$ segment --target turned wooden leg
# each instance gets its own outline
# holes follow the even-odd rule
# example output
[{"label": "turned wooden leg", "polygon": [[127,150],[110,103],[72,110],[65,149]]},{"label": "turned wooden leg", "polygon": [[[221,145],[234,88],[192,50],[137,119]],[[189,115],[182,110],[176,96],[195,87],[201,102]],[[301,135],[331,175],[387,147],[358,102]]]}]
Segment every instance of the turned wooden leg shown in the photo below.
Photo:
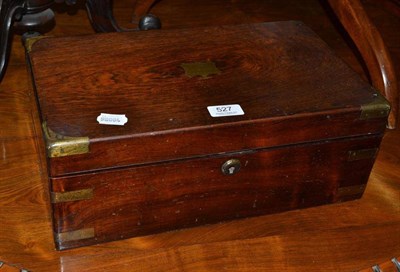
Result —
[{"label": "turned wooden leg", "polygon": [[399,107],[398,82],[396,78],[394,66],[391,59],[388,51],[379,32],[367,15],[360,1],[358,0],[329,0],[330,5],[336,14],[342,24],[353,40],[364,60],[370,74],[372,85],[380,91],[387,98],[391,105],[391,111],[388,122],[388,127],[392,129],[396,127]]},{"label": "turned wooden leg", "polygon": [[0,82],[4,75],[5,71],[8,61],[10,53],[11,43],[12,27],[15,19],[20,20],[22,16],[26,11],[26,1],[22,0],[1,0],[0,3]]},{"label": "turned wooden leg", "polygon": [[45,33],[51,30],[54,26],[54,17],[55,17],[54,13],[50,8],[53,4],[55,0],[25,0],[26,4],[26,10],[24,14],[20,20],[14,23],[14,28],[19,34],[33,31],[36,32]]}]

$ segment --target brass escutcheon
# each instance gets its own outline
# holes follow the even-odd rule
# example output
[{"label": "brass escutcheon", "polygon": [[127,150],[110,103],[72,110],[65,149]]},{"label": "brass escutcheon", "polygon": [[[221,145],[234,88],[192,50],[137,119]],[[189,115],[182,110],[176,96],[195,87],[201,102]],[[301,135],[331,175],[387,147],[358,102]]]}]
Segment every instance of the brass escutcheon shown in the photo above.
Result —
[{"label": "brass escutcheon", "polygon": [[237,159],[231,159],[227,161],[222,165],[221,170],[224,175],[233,175],[240,171],[241,167],[241,164],[239,160]]}]

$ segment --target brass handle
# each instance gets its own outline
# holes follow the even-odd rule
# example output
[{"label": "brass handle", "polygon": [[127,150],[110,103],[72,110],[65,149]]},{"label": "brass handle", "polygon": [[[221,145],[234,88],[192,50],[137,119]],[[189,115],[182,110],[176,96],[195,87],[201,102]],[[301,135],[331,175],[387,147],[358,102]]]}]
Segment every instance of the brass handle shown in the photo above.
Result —
[{"label": "brass handle", "polygon": [[222,165],[221,170],[224,175],[233,175],[240,171],[241,167],[241,164],[239,160],[237,159],[231,159],[227,161]]}]

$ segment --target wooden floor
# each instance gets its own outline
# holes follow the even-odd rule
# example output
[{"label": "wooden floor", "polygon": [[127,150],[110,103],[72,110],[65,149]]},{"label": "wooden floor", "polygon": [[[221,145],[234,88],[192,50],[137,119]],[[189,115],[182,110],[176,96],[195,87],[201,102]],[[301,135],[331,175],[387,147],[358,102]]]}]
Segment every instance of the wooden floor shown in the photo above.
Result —
[{"label": "wooden floor", "polygon": [[[10,65],[4,80],[0,86],[0,259],[10,267],[24,268],[30,271],[237,271],[354,271],[367,268],[400,255],[400,129],[387,132],[364,197],[357,201],[236,221],[110,243],[61,252],[55,251],[52,239],[51,218],[46,202],[47,184],[39,168],[39,159],[35,144],[36,135],[32,123],[32,98],[24,58],[24,52],[17,35],[14,40]],[[153,10],[162,20],[165,28],[190,27],[217,24],[236,24],[244,22],[255,22],[285,20],[302,20],[321,36],[336,52],[343,59],[366,79],[363,68],[349,43],[344,39],[327,6],[316,0],[226,0],[212,1],[164,0]],[[385,0],[364,0],[365,5],[369,14],[380,29],[393,57],[398,71],[400,67],[400,18]],[[71,35],[92,33],[83,8],[65,10],[61,4],[57,9],[57,26],[49,35]],[[115,7],[117,17],[127,27],[131,13],[128,0],[118,0]]]}]

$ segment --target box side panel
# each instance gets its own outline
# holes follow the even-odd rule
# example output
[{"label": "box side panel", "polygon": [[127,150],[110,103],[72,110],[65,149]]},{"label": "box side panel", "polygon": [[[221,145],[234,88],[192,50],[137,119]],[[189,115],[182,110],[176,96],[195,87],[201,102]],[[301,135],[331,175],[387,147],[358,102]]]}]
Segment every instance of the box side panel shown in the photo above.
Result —
[{"label": "box side panel", "polygon": [[38,158],[41,186],[44,190],[43,195],[45,199],[46,216],[49,226],[57,219],[53,218],[56,211],[53,208],[55,207],[51,203],[51,190],[52,192],[51,184],[49,178],[49,169],[48,158],[46,152],[46,146],[45,137],[43,137],[42,122],[40,112],[40,106],[37,99],[37,95],[34,75],[32,71],[31,61],[28,48],[27,48],[26,55],[27,69],[29,84],[30,88],[29,88],[28,92],[30,103],[30,110],[33,132],[34,130],[35,147]]},{"label": "box side panel", "polygon": [[[52,179],[55,235],[58,248],[63,249],[132,237],[234,219],[267,214],[361,198],[382,137],[377,136],[346,140],[321,142],[321,143],[228,154],[206,158],[128,168],[111,171]],[[238,159],[242,168],[234,175],[224,175],[221,171],[221,166],[230,159]]]},{"label": "box side panel", "polygon": [[[48,188],[50,184],[49,183],[49,169],[48,158],[46,152],[46,145],[45,140],[43,136],[41,115],[40,114],[40,105],[38,104],[37,97],[35,81],[33,73],[32,74],[30,55],[29,57],[29,52],[27,50],[26,55],[28,78],[30,82],[29,96],[31,109],[32,125],[34,132],[35,144],[36,152],[38,156],[39,165],[41,180],[45,184],[44,188]],[[45,195],[48,200],[50,200],[50,195],[49,191],[46,191]],[[48,210],[51,210],[51,205],[47,205]],[[48,204],[51,201],[47,201]]]}]

